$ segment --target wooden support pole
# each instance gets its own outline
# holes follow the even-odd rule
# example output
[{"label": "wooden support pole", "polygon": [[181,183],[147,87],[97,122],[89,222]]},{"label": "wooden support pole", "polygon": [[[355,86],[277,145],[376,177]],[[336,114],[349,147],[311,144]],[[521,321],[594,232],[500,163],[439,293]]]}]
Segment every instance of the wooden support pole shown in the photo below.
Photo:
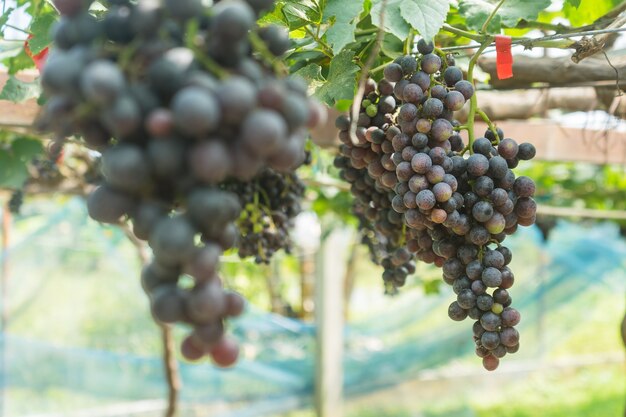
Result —
[{"label": "wooden support pole", "polygon": [[316,269],[316,281],[315,308],[317,331],[315,399],[315,406],[318,417],[341,417],[343,413],[342,399],[343,395],[344,307],[344,287],[343,278],[346,272],[346,264],[353,231],[347,229],[335,229],[324,240],[317,256]]}]

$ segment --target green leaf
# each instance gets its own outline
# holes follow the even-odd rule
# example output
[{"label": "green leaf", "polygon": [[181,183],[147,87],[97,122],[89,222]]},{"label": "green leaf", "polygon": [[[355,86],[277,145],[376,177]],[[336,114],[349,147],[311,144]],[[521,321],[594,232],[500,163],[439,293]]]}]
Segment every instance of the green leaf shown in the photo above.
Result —
[{"label": "green leaf", "polygon": [[28,42],[30,48],[33,55],[37,55],[38,54],[51,44],[52,40],[50,36],[50,28],[56,21],[57,17],[56,13],[45,13],[35,17],[30,27],[30,31],[33,36]]},{"label": "green leaf", "polygon": [[2,62],[8,69],[8,73],[12,75],[24,69],[33,68],[35,65],[33,60],[26,53],[22,46],[17,54],[9,58],[4,59]]},{"label": "green leaf", "polygon": [[12,58],[18,55],[23,51],[24,43],[23,41],[4,40],[0,40],[0,61],[7,59]]},{"label": "green leaf", "polygon": [[19,103],[32,98],[38,97],[42,91],[38,82],[25,82],[18,79],[15,76],[11,75],[0,93],[0,100],[7,100],[15,103]]},{"label": "green leaf", "polygon": [[29,177],[26,162],[22,161],[14,156],[11,152],[5,149],[0,149],[0,187],[5,188],[13,188],[17,189],[22,187],[24,183]]},{"label": "green leaf", "polygon": [[282,9],[283,5],[278,3],[276,7],[272,12],[265,14],[259,21],[260,26],[266,26],[272,24],[283,26],[288,26],[289,22],[285,18],[284,14],[282,13]]},{"label": "green leaf", "polygon": [[382,53],[386,56],[390,58],[394,59],[403,55],[404,55],[404,43],[396,37],[390,34],[385,34],[381,48]]},{"label": "green leaf", "polygon": [[7,8],[5,12],[0,17],[0,35],[4,37],[4,26],[7,24],[11,14],[14,10],[14,8]]},{"label": "green leaf", "polygon": [[[540,12],[550,6],[552,0],[507,0],[502,5],[488,26],[487,32],[492,33],[499,33],[502,26],[513,27],[522,19],[527,20],[536,20]],[[459,13],[466,18],[468,28],[477,31],[481,29],[484,23],[500,1],[498,0],[459,0]]]},{"label": "green leaf", "polygon": [[310,64],[293,73],[299,76],[306,80],[309,86],[309,91],[315,91],[320,88],[324,84],[324,80],[321,73],[322,69],[319,65],[315,64]]},{"label": "green leaf", "polygon": [[580,26],[593,23],[597,19],[604,15],[614,7],[621,3],[623,0],[581,0],[579,6],[576,7],[568,2],[564,3],[563,12],[565,16],[570,22],[572,26]]},{"label": "green leaf", "polygon": [[13,156],[26,163],[30,162],[34,157],[43,154],[44,148],[41,141],[35,138],[27,137],[23,137],[19,137],[13,140],[11,144],[11,148]]},{"label": "green leaf", "polygon": [[566,3],[571,6],[575,8],[578,8],[581,2],[581,0],[566,0]]},{"label": "green leaf", "polygon": [[335,21],[325,33],[327,41],[331,46],[335,54],[339,53],[347,44],[355,41],[354,31],[358,22],[358,17],[363,10],[363,0],[355,0],[351,1],[339,0],[328,0],[325,7],[323,21],[328,22]]},{"label": "green leaf", "polygon": [[361,68],[353,62],[355,54],[354,51],[345,50],[334,57],[330,65],[328,76],[325,83],[316,91],[316,96],[323,102],[331,106],[342,100],[352,100],[354,96],[356,88],[356,77]]},{"label": "green leaf", "polygon": [[318,25],[321,23],[322,15],[319,5],[314,0],[286,0],[283,5],[281,11],[288,23],[289,28],[292,30],[302,27],[309,24]]},{"label": "green leaf", "polygon": [[439,31],[445,22],[450,6],[448,1],[416,0],[407,0],[402,2],[400,8],[401,16],[423,37],[427,39],[432,39]]},{"label": "green leaf", "polygon": [[[411,28],[409,24],[403,19],[401,12],[401,6],[406,0],[388,0],[384,13],[384,24],[383,26],[385,31],[394,35],[401,40],[405,40],[408,36]],[[377,27],[381,27],[382,0],[372,0],[371,18],[373,24]]]}]

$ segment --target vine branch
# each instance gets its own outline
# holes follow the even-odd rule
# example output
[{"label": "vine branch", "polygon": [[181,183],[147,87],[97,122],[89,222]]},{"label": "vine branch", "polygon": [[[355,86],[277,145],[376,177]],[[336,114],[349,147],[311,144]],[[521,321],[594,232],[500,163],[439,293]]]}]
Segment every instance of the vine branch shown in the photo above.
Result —
[{"label": "vine branch", "polygon": [[[179,394],[182,386],[178,364],[175,353],[176,348],[171,326],[160,323],[156,323],[161,328],[163,348],[163,359],[168,387],[168,402],[165,417],[174,417],[177,412]],[[150,258],[143,241],[137,238],[126,222],[119,225],[129,240],[135,247],[142,267],[149,263]]]},{"label": "vine branch", "polygon": [[387,4],[387,0],[382,0],[380,18],[380,26],[377,33],[376,40],[369,57],[362,69],[359,80],[357,92],[354,98],[351,110],[350,135],[350,139],[355,146],[358,145],[358,139],[356,136],[357,125],[359,114],[359,104],[362,100],[365,92],[365,88],[369,73],[377,58],[385,35],[384,24]]},{"label": "vine branch", "polygon": [[500,1],[488,17],[481,28],[480,33],[486,33],[486,32],[488,25],[492,20],[495,16],[500,7],[502,6],[505,1],[506,0],[500,0]]}]

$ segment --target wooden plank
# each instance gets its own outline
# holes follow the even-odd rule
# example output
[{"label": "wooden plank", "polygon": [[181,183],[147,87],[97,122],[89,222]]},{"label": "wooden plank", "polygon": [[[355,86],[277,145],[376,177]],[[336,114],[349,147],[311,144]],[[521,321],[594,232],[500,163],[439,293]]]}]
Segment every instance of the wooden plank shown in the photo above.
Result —
[{"label": "wooden plank", "polygon": [[344,283],[342,278],[345,276],[347,256],[353,232],[349,229],[334,228],[324,240],[317,256],[316,269],[316,282],[315,309],[317,330],[315,398],[315,405],[318,417],[341,417],[343,413],[343,377],[344,327]]},{"label": "wooden plank", "polygon": [[[35,98],[21,103],[14,103],[4,100],[0,100],[0,126],[21,127],[28,127],[32,126],[33,122],[39,111],[39,107]],[[38,72],[34,71],[22,71],[17,76],[18,79],[27,82],[33,82],[38,76]],[[4,87],[9,77],[6,71],[0,71],[0,90]]]}]

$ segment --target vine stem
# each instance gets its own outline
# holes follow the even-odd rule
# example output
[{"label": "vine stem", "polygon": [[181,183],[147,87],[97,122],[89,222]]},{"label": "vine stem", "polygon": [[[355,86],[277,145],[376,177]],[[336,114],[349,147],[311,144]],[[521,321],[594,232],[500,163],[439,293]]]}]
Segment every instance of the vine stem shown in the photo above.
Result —
[{"label": "vine stem", "polygon": [[350,138],[355,147],[359,142],[356,134],[359,112],[359,105],[363,98],[365,91],[366,83],[369,76],[369,72],[376,60],[383,41],[385,33],[384,24],[387,4],[387,0],[382,0],[380,18],[380,26],[377,33],[376,40],[369,57],[367,61],[362,69],[356,94],[351,107]]},{"label": "vine stem", "polygon": [[476,110],[476,114],[478,114],[488,126],[490,131],[494,134],[494,136],[496,139],[496,145],[500,143],[500,138],[497,132],[497,130],[495,126],[491,120],[489,118],[485,112],[478,108]]},{"label": "vine stem", "polygon": [[[163,360],[168,388],[168,402],[165,417],[174,417],[177,412],[179,395],[182,383],[181,382],[180,373],[175,353],[176,349],[171,326],[165,324],[157,323],[161,330],[163,347]],[[149,263],[150,259],[144,242],[137,238],[127,224],[123,223],[119,225],[131,243],[135,246],[140,263],[144,267]]]},{"label": "vine stem", "polygon": [[[468,144],[466,149],[469,150],[470,154],[473,154],[473,145],[475,137],[474,124],[477,111],[482,112],[478,108],[478,102],[476,93],[470,98],[470,110],[466,126],[468,134]],[[473,73],[479,57],[486,48],[490,45],[494,38],[489,37],[479,48],[472,57],[469,63],[467,75],[467,80],[474,86],[474,80]]]},{"label": "vine stem", "polygon": [[329,45],[319,36],[319,25],[317,34],[312,31],[308,26],[304,26],[306,33],[310,36],[322,47],[322,51],[327,57],[332,58],[333,56],[333,52]]},{"label": "vine stem", "polygon": [[500,1],[488,17],[481,28],[480,33],[486,33],[486,32],[488,25],[495,16],[500,7],[501,7],[506,0],[500,0]]}]

